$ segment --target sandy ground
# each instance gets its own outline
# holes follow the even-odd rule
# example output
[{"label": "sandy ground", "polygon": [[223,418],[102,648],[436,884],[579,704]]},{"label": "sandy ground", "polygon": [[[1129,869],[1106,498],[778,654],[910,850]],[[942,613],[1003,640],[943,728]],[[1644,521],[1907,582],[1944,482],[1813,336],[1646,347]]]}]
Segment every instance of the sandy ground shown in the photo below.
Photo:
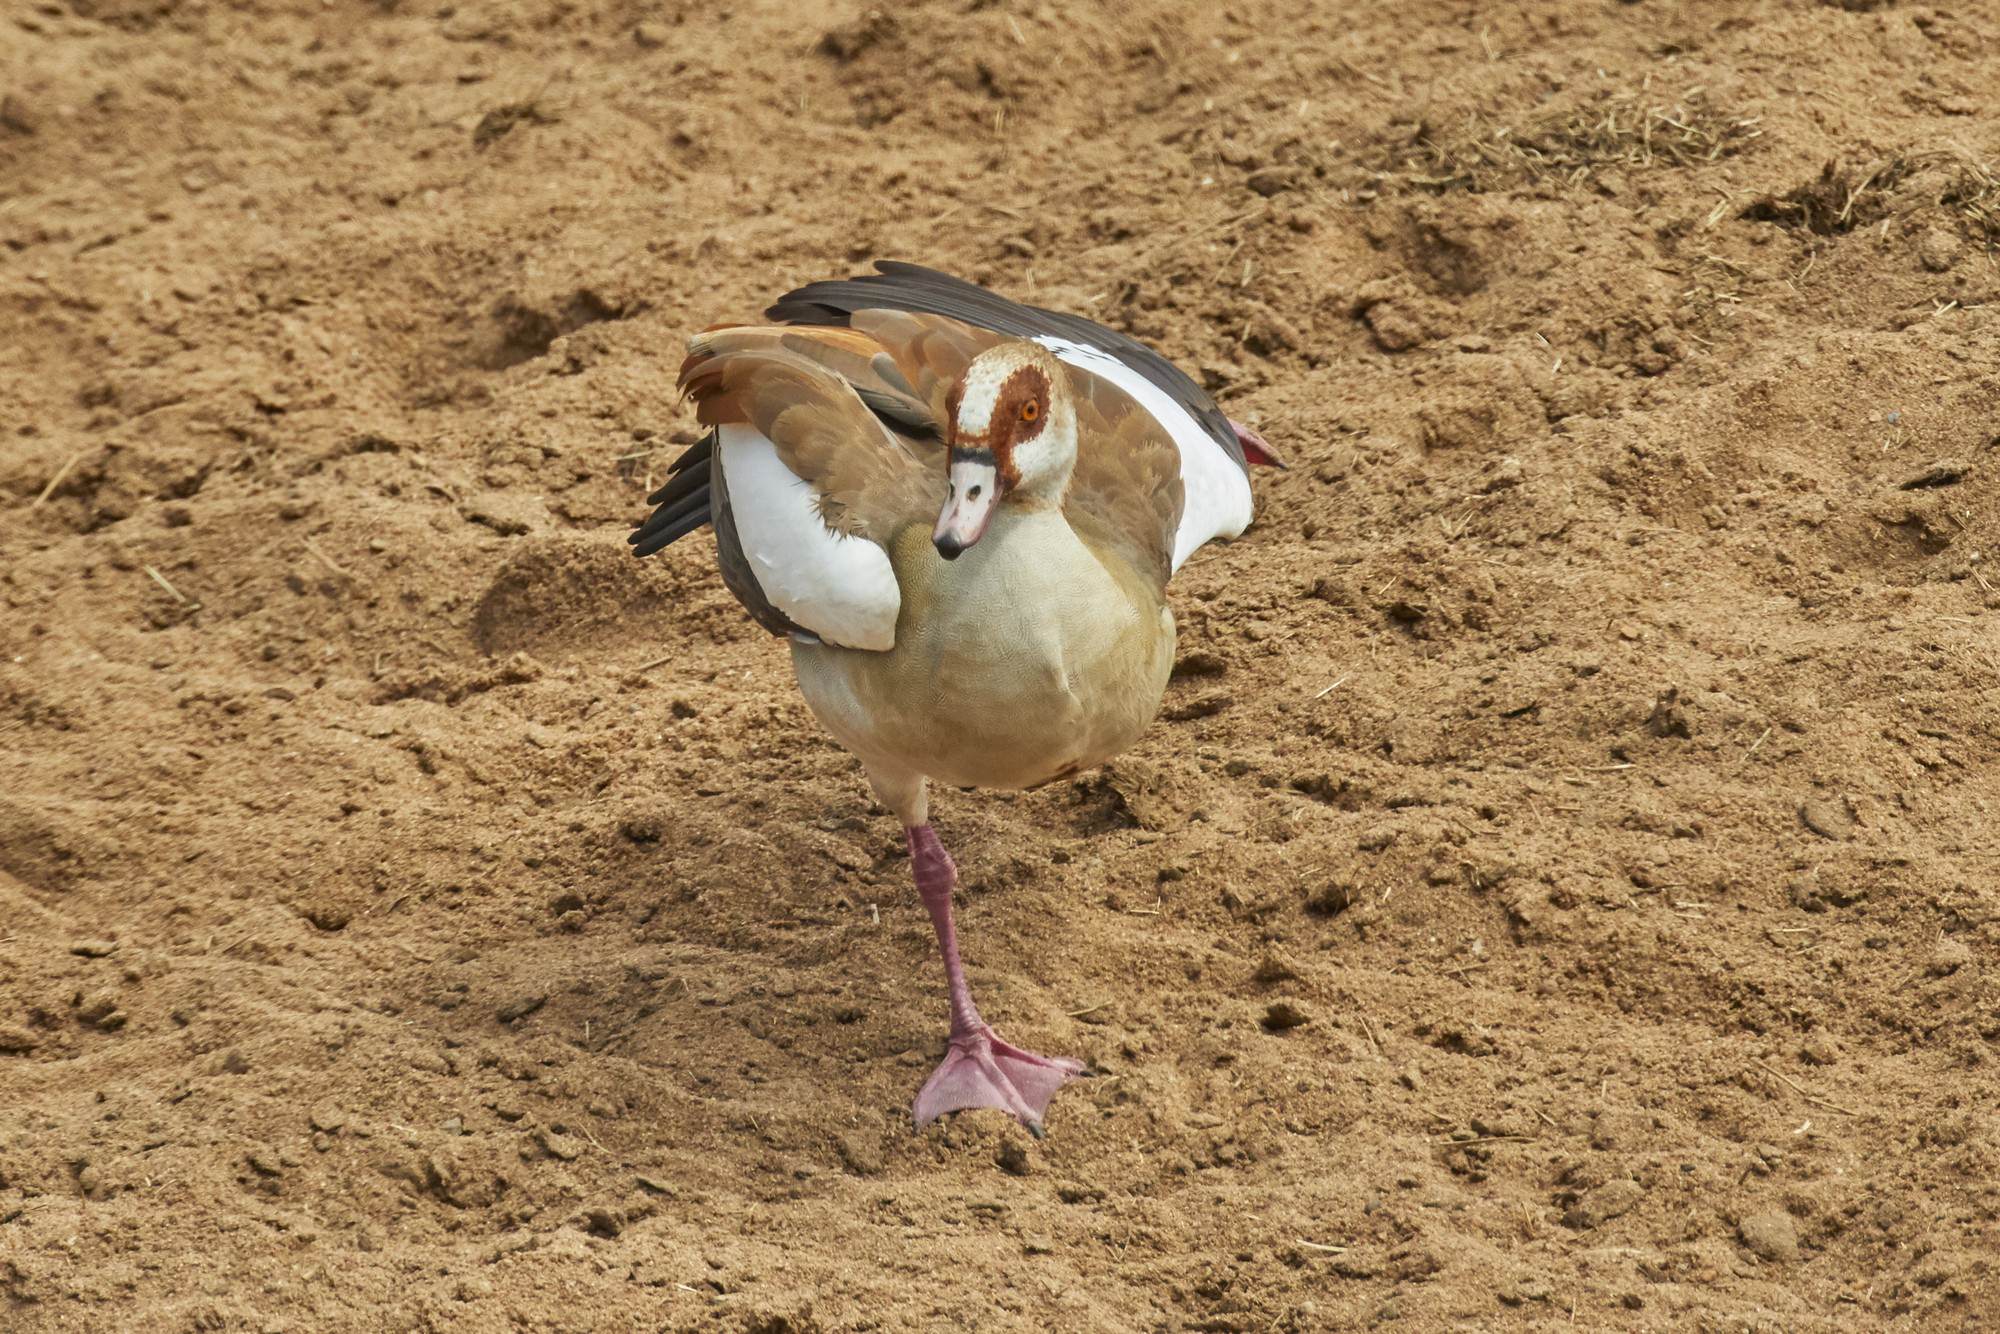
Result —
[{"label": "sandy ground", "polygon": [[[2000,17],[1982,3],[1444,3],[917,3],[891,12],[782,2],[21,0],[0,17],[0,1316],[8,1330],[1190,1329],[1975,1329],[2000,1322],[2000,832],[2000,297]],[[914,1135],[907,1103],[943,1047],[941,981],[896,828],[795,696],[785,657],[721,589],[706,535],[640,565],[621,539],[692,424],[669,390],[684,333],[881,254],[927,261],[1152,338],[1292,456],[1243,541],[1202,553],[1175,582],[1183,655],[1161,722],[1109,770],[1027,796],[945,794],[937,819],[967,878],[960,922],[985,1010],[1016,1041],[1089,1059],[1105,1076],[1059,1096],[1044,1144],[986,1114]]]}]

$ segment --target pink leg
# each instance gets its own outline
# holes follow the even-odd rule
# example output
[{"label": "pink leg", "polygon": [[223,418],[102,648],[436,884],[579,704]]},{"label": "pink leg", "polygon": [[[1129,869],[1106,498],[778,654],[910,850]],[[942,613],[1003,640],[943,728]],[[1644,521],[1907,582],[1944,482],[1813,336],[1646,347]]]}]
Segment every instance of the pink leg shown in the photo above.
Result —
[{"label": "pink leg", "polygon": [[1047,1058],[1008,1045],[983,1021],[974,1003],[959,959],[950,901],[956,880],[955,866],[929,824],[905,829],[918,890],[933,922],[945,966],[951,1013],[948,1054],[920,1091],[913,1109],[918,1130],[946,1113],[977,1108],[997,1108],[1017,1117],[1037,1138],[1043,1134],[1042,1120],[1052,1095],[1067,1081],[1085,1072],[1082,1062],[1064,1058]]}]

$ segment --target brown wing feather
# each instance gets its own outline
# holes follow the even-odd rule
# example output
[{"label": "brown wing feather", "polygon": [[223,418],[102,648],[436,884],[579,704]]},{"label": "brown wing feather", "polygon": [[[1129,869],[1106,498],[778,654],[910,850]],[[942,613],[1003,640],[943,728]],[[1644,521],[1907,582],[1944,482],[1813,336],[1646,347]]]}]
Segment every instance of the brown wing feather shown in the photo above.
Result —
[{"label": "brown wing feather", "polygon": [[1080,368],[1066,367],[1077,406],[1079,449],[1066,509],[1079,531],[1117,550],[1164,589],[1170,576],[1172,552],[1184,502],[1180,452],[1156,418],[1118,387]]},{"label": "brown wing feather", "polygon": [[707,331],[693,339],[679,378],[680,389],[696,402],[698,419],[705,424],[747,423],[772,442],[788,469],[812,487],[821,518],[829,530],[886,544],[909,521],[931,522],[943,500],[946,479],[942,445],[919,434],[891,430],[861,395],[872,392],[904,405],[903,414],[914,418],[926,412],[878,343],[854,331],[744,328]]},{"label": "brown wing feather", "polygon": [[948,317],[888,309],[866,309],[851,314],[851,329],[869,334],[891,359],[918,399],[925,403],[941,426],[947,421],[946,396],[973,358],[1007,339],[1002,336]]}]

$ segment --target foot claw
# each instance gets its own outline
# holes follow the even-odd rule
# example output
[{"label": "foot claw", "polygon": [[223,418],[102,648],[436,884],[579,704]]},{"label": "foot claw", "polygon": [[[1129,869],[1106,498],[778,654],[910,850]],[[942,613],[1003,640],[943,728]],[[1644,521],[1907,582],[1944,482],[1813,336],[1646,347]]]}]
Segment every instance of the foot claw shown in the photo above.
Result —
[{"label": "foot claw", "polygon": [[1089,1073],[1080,1062],[1065,1058],[1049,1058],[1011,1046],[983,1025],[979,1030],[953,1038],[946,1056],[919,1093],[913,1110],[918,1130],[946,1113],[990,1107],[1015,1116],[1037,1140],[1045,1136],[1043,1118],[1052,1095],[1072,1078]]}]

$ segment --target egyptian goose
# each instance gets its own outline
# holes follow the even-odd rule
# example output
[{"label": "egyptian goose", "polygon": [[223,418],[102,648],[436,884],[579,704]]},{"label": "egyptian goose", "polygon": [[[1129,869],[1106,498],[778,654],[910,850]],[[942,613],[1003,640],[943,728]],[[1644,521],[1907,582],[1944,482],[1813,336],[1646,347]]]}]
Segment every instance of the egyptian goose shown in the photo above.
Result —
[{"label": "egyptian goose", "polygon": [[1197,385],[1148,346],[1082,318],[1021,305],[973,284],[911,264],[878,262],[876,275],[811,284],[782,298],[765,313],[775,326],[716,326],[692,337],[678,382],[710,433],[675,460],[650,517],[628,540],[643,558],[705,524],[714,526],[722,579],[759,625],[788,638],[797,681],[814,715],[863,765],[875,796],[903,822],[917,889],[935,927],[951,1002],[948,1052],[914,1101],[918,1129],[949,1111],[997,1107],[1038,1135],[1052,1094],[1085,1067],[1008,1045],[979,1016],[961,966],[951,912],[956,868],[928,821],[927,783],[1026,790],[1098,765],[1133,743],[1158,711],[1174,657],[1175,625],[1164,594],[1170,575],[1207,540],[1241,534],[1253,516],[1247,463],[1279,463],[1258,434],[1229,420]]}]

